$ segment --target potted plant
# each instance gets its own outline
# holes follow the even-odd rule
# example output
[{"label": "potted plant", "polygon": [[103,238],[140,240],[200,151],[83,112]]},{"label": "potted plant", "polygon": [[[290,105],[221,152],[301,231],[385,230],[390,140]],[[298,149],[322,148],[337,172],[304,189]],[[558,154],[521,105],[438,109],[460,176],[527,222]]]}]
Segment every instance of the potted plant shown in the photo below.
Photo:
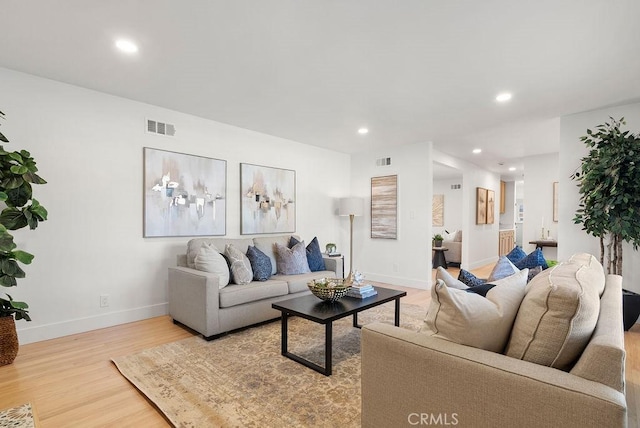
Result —
[{"label": "potted plant", "polygon": [[[8,152],[0,144],[0,201],[5,206],[0,215],[0,284],[4,287],[12,287],[17,285],[17,279],[25,277],[25,273],[17,263],[30,264],[33,258],[31,254],[17,249],[13,237],[9,231],[23,228],[27,226],[31,229],[35,229],[39,222],[47,219],[47,211],[37,200],[32,197],[32,184],[46,184],[45,180],[38,176],[36,163],[27,150]],[[24,302],[15,301],[7,292],[5,298],[0,296],[0,365],[10,364],[14,360],[18,350],[18,344],[15,326],[15,320],[31,321],[28,311],[28,305]],[[8,139],[0,132],[0,141],[8,143]],[[4,120],[4,113],[0,112],[0,118]]]},{"label": "potted plant", "polygon": [[[623,251],[622,242],[629,242],[636,251],[640,242],[640,166],[640,135],[619,129],[626,123],[622,117],[619,121],[610,117],[610,121],[598,126],[593,130],[587,129],[587,135],[580,137],[589,149],[589,154],[581,159],[582,163],[580,167],[570,178],[578,182],[580,198],[579,207],[573,220],[577,224],[582,224],[582,229],[600,240],[600,261],[609,274],[622,275]],[[632,326],[640,313],[640,299],[633,297],[634,293],[625,291],[624,303],[626,319],[633,318]],[[637,302],[636,309],[632,309],[632,300]],[[637,310],[634,317],[627,312]]]},{"label": "potted plant", "polygon": [[433,237],[433,246],[437,247],[441,247],[443,240],[443,238],[441,234],[435,234]]}]

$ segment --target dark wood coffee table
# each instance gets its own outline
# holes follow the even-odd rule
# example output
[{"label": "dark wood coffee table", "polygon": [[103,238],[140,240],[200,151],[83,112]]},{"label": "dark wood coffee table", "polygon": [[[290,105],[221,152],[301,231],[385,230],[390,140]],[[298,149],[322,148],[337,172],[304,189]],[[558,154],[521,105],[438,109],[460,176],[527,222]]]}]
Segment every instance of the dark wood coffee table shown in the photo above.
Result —
[{"label": "dark wood coffee table", "polygon": [[[271,304],[274,309],[281,311],[281,354],[326,376],[330,376],[332,372],[332,325],[333,321],[353,315],[353,326],[359,328],[357,317],[358,312],[395,300],[395,326],[399,326],[400,316],[400,298],[405,296],[407,292],[380,287],[375,287],[378,293],[377,295],[363,299],[345,297],[334,303],[322,301],[314,295],[309,295],[281,301]],[[289,316],[299,316],[314,322],[325,325],[325,368],[288,351],[288,320]]]}]

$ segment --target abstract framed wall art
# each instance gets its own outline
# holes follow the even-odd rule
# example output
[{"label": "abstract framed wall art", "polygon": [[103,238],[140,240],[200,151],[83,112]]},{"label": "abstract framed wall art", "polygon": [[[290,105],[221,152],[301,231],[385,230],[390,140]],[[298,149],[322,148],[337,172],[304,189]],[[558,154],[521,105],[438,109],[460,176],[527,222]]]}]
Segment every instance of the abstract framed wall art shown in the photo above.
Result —
[{"label": "abstract framed wall art", "polygon": [[296,229],[296,172],[291,170],[244,163],[240,163],[241,195],[241,234],[293,233]]},{"label": "abstract framed wall art", "polygon": [[495,220],[495,191],[491,190],[487,190],[487,205],[486,224],[493,224]]},{"label": "abstract framed wall art", "polygon": [[476,190],[476,224],[487,224],[487,189],[478,187]]},{"label": "abstract framed wall art", "polygon": [[397,175],[389,175],[391,176],[371,177],[371,238],[392,239],[397,239]]},{"label": "abstract framed wall art", "polygon": [[200,236],[226,235],[226,161],[217,159],[144,147],[144,169],[143,178],[144,206],[143,237]]},{"label": "abstract framed wall art", "polygon": [[432,196],[432,226],[440,227],[444,226],[444,194],[437,194]]}]

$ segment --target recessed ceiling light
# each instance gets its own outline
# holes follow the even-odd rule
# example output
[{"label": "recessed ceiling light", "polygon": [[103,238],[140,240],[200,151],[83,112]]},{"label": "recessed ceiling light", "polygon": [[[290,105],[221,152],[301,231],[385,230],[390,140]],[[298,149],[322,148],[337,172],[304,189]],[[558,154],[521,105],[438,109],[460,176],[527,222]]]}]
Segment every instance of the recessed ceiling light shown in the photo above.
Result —
[{"label": "recessed ceiling light", "polygon": [[496,101],[501,102],[505,102],[511,99],[512,98],[512,94],[510,93],[501,93],[496,96]]},{"label": "recessed ceiling light", "polygon": [[358,133],[362,135],[367,134],[369,132],[368,128],[363,128],[365,127],[358,129]]},{"label": "recessed ceiling light", "polygon": [[516,169],[516,167],[509,167],[509,171],[515,171]]},{"label": "recessed ceiling light", "polygon": [[122,39],[118,39],[115,44],[117,48],[121,51],[125,53],[131,54],[135,53],[139,50],[138,49],[137,45],[132,42],[128,40]]},{"label": "recessed ceiling light", "polygon": [[479,148],[475,148],[477,149],[473,149],[473,151],[471,151],[475,154],[478,154],[482,152],[483,151]]}]

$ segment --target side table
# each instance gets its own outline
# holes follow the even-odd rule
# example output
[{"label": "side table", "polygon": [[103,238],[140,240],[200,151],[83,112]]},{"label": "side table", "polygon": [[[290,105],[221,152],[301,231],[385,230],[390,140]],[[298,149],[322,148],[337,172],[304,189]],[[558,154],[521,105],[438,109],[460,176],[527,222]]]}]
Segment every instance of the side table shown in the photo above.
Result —
[{"label": "side table", "polygon": [[345,278],[344,271],[344,255],[340,254],[341,253],[333,254],[322,253],[323,259],[336,259],[340,260],[341,267],[342,273],[342,278]]},{"label": "side table", "polygon": [[433,252],[434,250],[434,255],[432,263],[432,267],[435,269],[441,266],[445,269],[447,269],[448,268],[444,252],[449,250],[445,247],[432,247]]}]

